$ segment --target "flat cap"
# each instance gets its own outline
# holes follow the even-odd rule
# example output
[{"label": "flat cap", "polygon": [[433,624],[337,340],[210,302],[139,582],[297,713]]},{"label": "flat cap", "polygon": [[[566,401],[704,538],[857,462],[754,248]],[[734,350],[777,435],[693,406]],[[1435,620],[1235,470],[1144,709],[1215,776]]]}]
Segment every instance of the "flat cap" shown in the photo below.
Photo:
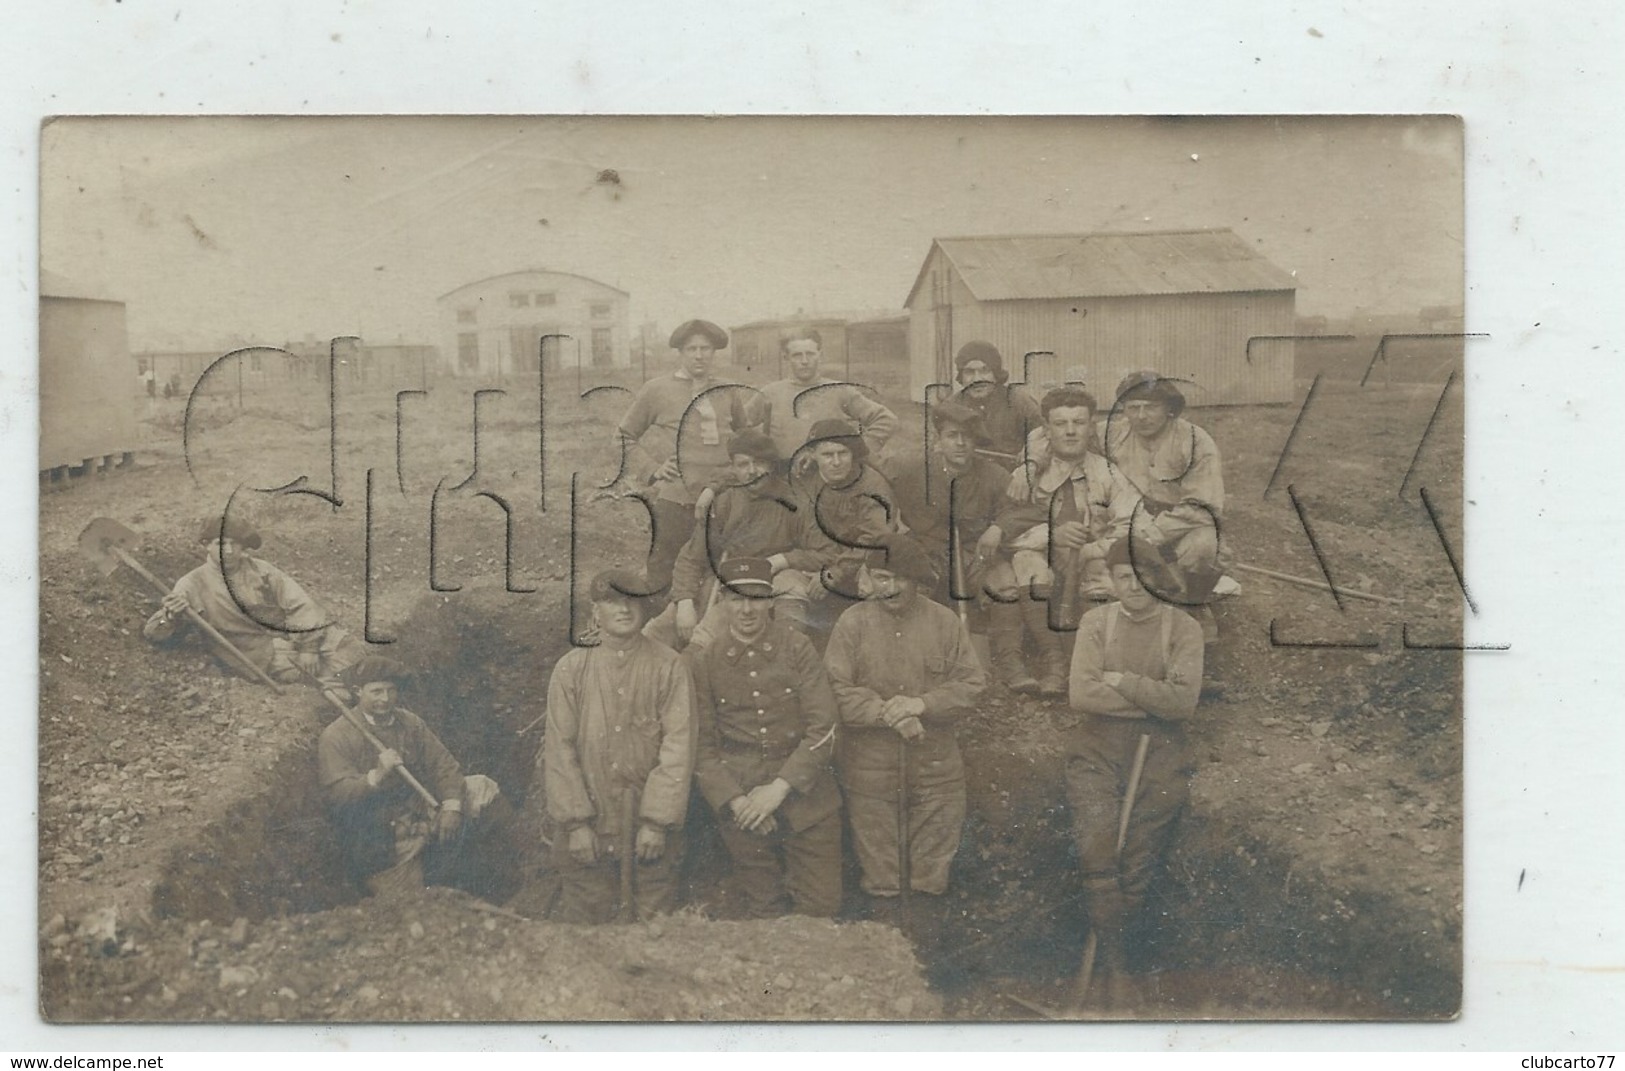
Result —
[{"label": "flat cap", "polygon": [[729,456],[742,454],[769,463],[781,462],[782,458],[776,445],[770,437],[764,433],[754,430],[746,430],[729,437],[726,448]]},{"label": "flat cap", "polygon": [[948,399],[934,404],[931,409],[931,418],[933,426],[940,432],[945,425],[952,425],[964,428],[976,442],[983,443],[988,441],[984,419],[979,411],[969,406]]},{"label": "flat cap", "polygon": [[410,680],[411,674],[403,664],[393,659],[378,655],[366,655],[359,662],[343,671],[341,676],[346,684],[353,688],[358,688],[368,683],[389,682],[400,686]]},{"label": "flat cap", "polygon": [[868,448],[858,428],[849,422],[833,418],[827,418],[816,421],[810,430],[806,444],[809,446],[820,441],[834,441],[846,446],[852,451],[856,459],[862,460],[868,456]]}]

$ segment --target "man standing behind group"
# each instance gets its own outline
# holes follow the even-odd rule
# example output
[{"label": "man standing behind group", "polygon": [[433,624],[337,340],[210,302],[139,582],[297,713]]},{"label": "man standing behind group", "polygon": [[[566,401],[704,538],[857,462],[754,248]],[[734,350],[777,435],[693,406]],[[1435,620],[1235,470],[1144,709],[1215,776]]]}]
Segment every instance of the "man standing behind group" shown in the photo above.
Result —
[{"label": "man standing behind group", "polygon": [[726,445],[730,436],[750,424],[741,389],[713,390],[731,383],[713,378],[712,368],[716,351],[728,346],[727,332],[712,322],[695,319],[680,325],[670,338],[670,346],[678,352],[679,366],[672,374],[646,381],[619,424],[618,435],[625,459],[624,476],[633,492],[649,497],[652,511],[653,538],[646,569],[652,593],[663,594],[671,581],[673,562],[694,529],[695,505],[701,492],[720,483],[729,461]]},{"label": "man standing behind group", "polygon": [[616,913],[618,879],[631,878],[634,902],[620,907],[641,917],[672,910],[676,904],[681,828],[689,797],[695,746],[691,678],[679,655],[641,633],[649,609],[643,577],[614,568],[595,575],[588,590],[601,644],[592,648],[574,648],[559,659],[550,678],[542,759],[547,813],[557,832],[552,855],[561,877],[561,897],[554,918],[565,923],[607,922]]},{"label": "man standing behind group", "polygon": [[822,337],[814,327],[789,330],[781,340],[781,351],[789,367],[791,377],[765,385],[752,403],[752,419],[772,438],[781,455],[789,459],[808,439],[815,424],[824,420],[843,420],[855,423],[869,452],[877,456],[898,427],[895,414],[854,384],[829,379],[821,374]]},{"label": "man standing behind group", "polygon": [[733,866],[733,884],[745,916],[761,918],[781,914],[786,900],[796,913],[829,917],[839,909],[841,889],[841,838],[840,797],[830,768],[837,710],[829,679],[810,640],[773,618],[775,598],[772,567],[765,559],[734,558],[721,565],[723,635],[689,655],[700,727],[695,782],[714,811]]}]

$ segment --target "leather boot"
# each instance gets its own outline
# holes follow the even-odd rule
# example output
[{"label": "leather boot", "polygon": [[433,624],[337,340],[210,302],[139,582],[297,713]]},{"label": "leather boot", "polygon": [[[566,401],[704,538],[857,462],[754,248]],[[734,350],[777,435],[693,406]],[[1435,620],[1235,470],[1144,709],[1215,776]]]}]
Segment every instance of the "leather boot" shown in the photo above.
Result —
[{"label": "leather boot", "polygon": [[1067,694],[1072,634],[1056,631],[1050,627],[1048,601],[1026,600],[1021,605],[1027,631],[1032,635],[1039,654],[1041,668],[1037,692],[1047,698],[1064,698]]},{"label": "leather boot", "polygon": [[1023,656],[1023,620],[1021,603],[991,602],[988,607],[989,622],[987,634],[995,676],[1010,690],[1023,694],[1036,694],[1040,684],[1028,673]]}]

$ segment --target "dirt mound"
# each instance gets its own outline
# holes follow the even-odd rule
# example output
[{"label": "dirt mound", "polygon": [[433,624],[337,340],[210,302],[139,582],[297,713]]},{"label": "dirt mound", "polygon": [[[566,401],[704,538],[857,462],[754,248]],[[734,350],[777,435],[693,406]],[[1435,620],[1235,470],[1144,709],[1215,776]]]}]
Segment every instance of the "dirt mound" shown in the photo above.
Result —
[{"label": "dirt mound", "polygon": [[47,980],[47,1013],[56,1020],[523,1021],[620,1020],[665,1021],[870,1020],[940,1018],[941,1001],[926,988],[907,940],[890,927],[793,917],[769,922],[711,922],[689,912],[630,926],[575,927],[528,921],[482,908],[481,903],[452,890],[432,889],[319,914],[272,918],[259,923],[165,922],[126,936],[124,954],[104,955],[87,937],[71,936],[44,951]]}]

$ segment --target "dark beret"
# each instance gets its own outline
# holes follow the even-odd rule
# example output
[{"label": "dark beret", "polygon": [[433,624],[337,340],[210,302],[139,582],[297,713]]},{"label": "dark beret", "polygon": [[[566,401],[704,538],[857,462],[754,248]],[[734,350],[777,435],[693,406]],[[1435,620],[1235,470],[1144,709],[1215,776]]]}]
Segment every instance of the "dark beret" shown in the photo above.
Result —
[{"label": "dark beret", "polygon": [[343,671],[341,676],[346,684],[353,688],[358,688],[366,684],[385,681],[401,686],[410,679],[410,673],[403,664],[387,657],[376,655],[366,655],[359,662]]},{"label": "dark beret", "polygon": [[979,340],[974,340],[964,344],[959,350],[954,359],[956,375],[971,361],[981,361],[995,374],[996,381],[1002,385],[1009,379],[1001,353],[992,343]]},{"label": "dark beret", "polygon": [[811,428],[805,445],[810,446],[821,441],[834,441],[846,446],[851,450],[857,460],[864,460],[868,455],[868,448],[857,427],[851,423],[833,418],[828,418],[816,421]]},{"label": "dark beret", "polygon": [[730,457],[734,455],[741,454],[769,463],[776,463],[783,460],[776,445],[768,435],[754,430],[746,430],[736,434],[728,440],[726,449]]},{"label": "dark beret", "polygon": [[715,349],[725,349],[728,345],[729,337],[726,331],[719,326],[709,321],[701,319],[691,319],[678,326],[671,335],[669,344],[672,349],[680,349],[691,335],[700,334],[707,338]]},{"label": "dark beret", "polygon": [[980,412],[969,406],[948,399],[935,404],[931,409],[931,419],[934,427],[939,431],[948,423],[964,428],[976,442],[983,443],[988,441],[984,420]]},{"label": "dark beret", "polygon": [[903,533],[889,533],[877,539],[880,548],[871,550],[866,554],[866,561],[870,568],[883,569],[912,580],[926,587],[934,586],[940,577],[935,565],[928,553],[914,537]]},{"label": "dark beret", "polygon": [[594,602],[628,600],[639,605],[646,619],[651,615],[658,600],[655,593],[650,591],[647,581],[643,575],[628,569],[620,568],[611,568],[599,572],[592,579],[589,586],[589,599]]},{"label": "dark beret", "polygon": [[217,516],[204,519],[201,526],[197,542],[205,544],[220,541],[223,525],[225,537],[248,549],[258,549],[262,544],[261,536],[255,527],[245,520],[234,518],[229,519]]},{"label": "dark beret", "polygon": [[1177,416],[1184,410],[1186,399],[1173,380],[1162,377],[1155,371],[1143,370],[1129,374],[1117,385],[1116,398],[1118,405],[1133,400],[1163,401],[1172,415]]}]

